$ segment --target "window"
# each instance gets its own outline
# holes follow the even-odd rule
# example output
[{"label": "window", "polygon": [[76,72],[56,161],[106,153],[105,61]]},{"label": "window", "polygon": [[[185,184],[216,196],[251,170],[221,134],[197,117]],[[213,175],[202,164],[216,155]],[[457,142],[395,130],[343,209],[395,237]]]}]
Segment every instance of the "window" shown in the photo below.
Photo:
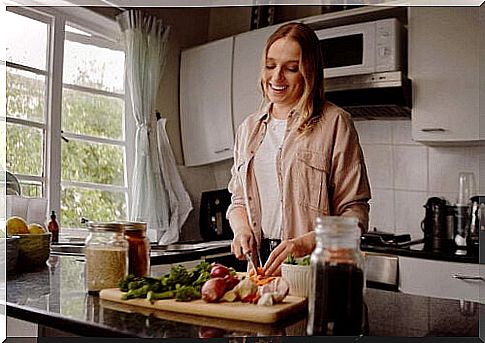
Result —
[{"label": "window", "polygon": [[6,115],[7,143],[7,169],[18,177],[22,187],[22,195],[48,197],[50,208],[60,210],[59,219],[63,228],[79,228],[81,217],[102,221],[128,218],[128,190],[127,159],[130,152],[127,131],[132,123],[131,116],[125,116],[124,75],[124,54],[121,44],[115,40],[79,25],[79,20],[71,22],[69,16],[50,11],[42,12],[16,7],[7,9],[8,28],[7,47],[7,111]]}]

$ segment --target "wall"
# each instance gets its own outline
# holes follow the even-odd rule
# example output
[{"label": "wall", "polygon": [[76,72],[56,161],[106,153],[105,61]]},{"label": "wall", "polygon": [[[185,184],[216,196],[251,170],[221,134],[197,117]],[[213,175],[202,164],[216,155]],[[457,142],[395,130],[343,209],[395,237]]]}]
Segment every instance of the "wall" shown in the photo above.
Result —
[{"label": "wall", "polygon": [[[411,120],[398,120],[396,121],[356,121],[355,125],[358,131],[366,162],[372,191],[371,209],[369,229],[376,227],[380,230],[402,233],[410,233],[414,239],[423,237],[419,224],[424,217],[424,205],[429,197],[436,196],[443,197],[452,203],[456,202],[458,194],[458,174],[462,171],[474,171],[477,184],[479,176],[479,146],[445,147],[429,147],[413,141],[411,137]],[[480,192],[484,193],[485,185],[481,184]]]}]

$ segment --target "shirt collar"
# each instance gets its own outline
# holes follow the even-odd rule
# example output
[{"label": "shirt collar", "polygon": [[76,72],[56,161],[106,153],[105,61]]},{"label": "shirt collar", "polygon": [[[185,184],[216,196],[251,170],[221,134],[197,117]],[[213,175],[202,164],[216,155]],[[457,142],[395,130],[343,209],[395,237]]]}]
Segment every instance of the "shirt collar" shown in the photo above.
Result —
[{"label": "shirt collar", "polygon": [[[270,118],[269,113],[269,111],[273,103],[269,102],[265,104],[260,113],[258,117],[259,122],[260,121],[262,121],[266,124],[267,124]],[[297,109],[292,109],[290,112],[288,119],[291,119],[293,115],[298,116],[299,114],[299,112],[295,110]]]}]

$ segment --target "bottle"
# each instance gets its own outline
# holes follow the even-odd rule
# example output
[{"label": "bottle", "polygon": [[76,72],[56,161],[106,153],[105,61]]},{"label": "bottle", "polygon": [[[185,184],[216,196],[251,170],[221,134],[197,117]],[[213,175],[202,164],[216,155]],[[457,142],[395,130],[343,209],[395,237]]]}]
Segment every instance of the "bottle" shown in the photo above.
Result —
[{"label": "bottle", "polygon": [[129,254],[128,273],[138,277],[148,276],[150,271],[150,243],[146,236],[146,223],[140,222],[123,222],[125,234],[125,238],[128,242],[129,248],[128,256]]},{"label": "bottle", "polygon": [[54,243],[58,243],[59,237],[59,226],[56,220],[56,214],[54,210],[53,209],[50,216],[50,220],[48,223],[48,229],[52,236],[51,237],[51,242]]},{"label": "bottle", "polygon": [[360,250],[360,231],[357,218],[327,216],[322,218],[318,218],[315,230],[316,236],[316,247],[311,256],[311,286],[309,296],[309,314],[307,328],[307,334],[320,336],[331,335],[357,336],[362,334],[364,326],[363,319],[364,307],[363,296],[365,288],[364,260]]},{"label": "bottle", "polygon": [[101,290],[107,288],[116,288],[120,280],[127,276],[128,272],[128,243],[124,236],[124,227],[122,223],[114,222],[86,222],[89,234],[85,242],[85,279],[87,292],[97,294]]}]

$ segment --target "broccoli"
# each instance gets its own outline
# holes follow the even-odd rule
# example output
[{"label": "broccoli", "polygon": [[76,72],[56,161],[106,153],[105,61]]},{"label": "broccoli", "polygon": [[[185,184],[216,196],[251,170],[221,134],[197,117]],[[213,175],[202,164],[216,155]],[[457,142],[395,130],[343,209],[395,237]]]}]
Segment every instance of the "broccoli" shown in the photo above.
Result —
[{"label": "broccoli", "polygon": [[195,299],[199,299],[201,298],[201,294],[200,290],[193,286],[179,286],[176,291],[176,293],[175,297],[176,301],[190,301]]},{"label": "broccoli", "polygon": [[159,293],[151,291],[150,290],[147,294],[147,299],[152,303],[157,300],[163,299],[167,299],[172,298],[175,296],[175,291],[171,290],[167,291],[166,291]]},{"label": "broccoli", "polygon": [[133,281],[135,278],[136,277],[132,274],[129,275],[119,281],[118,286],[119,287],[121,291],[126,292],[129,290],[129,286],[128,288],[129,283]]}]

